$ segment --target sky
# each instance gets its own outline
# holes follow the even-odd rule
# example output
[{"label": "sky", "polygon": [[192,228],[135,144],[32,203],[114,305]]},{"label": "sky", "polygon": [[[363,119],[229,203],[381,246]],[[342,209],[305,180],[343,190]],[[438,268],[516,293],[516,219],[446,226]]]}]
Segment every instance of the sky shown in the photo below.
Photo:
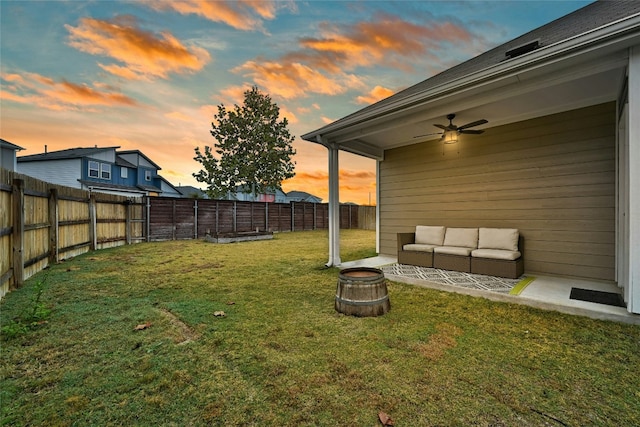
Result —
[{"label": "sky", "polygon": [[[210,131],[218,104],[229,108],[243,103],[244,92],[254,86],[271,97],[287,120],[294,139],[296,177],[283,182],[283,191],[302,190],[328,201],[328,164],[326,147],[304,141],[299,136],[323,126],[590,3],[586,1],[248,1],[171,0],[15,1],[0,0],[0,137],[25,149],[18,156],[57,150],[79,147],[119,147],[123,150],[139,150],[161,167],[160,174],[173,184],[206,188],[191,175],[202,168],[194,159],[196,147],[216,146]],[[375,160],[340,152],[340,201],[375,205]]]}]

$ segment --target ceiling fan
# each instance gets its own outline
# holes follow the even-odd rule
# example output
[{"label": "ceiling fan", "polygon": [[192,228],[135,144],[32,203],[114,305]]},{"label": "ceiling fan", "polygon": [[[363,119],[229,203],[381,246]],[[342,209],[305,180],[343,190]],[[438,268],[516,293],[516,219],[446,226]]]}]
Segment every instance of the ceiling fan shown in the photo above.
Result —
[{"label": "ceiling fan", "polygon": [[455,114],[450,114],[446,116],[449,121],[449,125],[447,126],[439,124],[435,124],[433,125],[443,130],[445,132],[439,133],[433,133],[414,136],[416,138],[433,135],[440,134],[444,139],[447,135],[464,134],[480,134],[484,132],[484,130],[474,130],[469,128],[488,123],[488,121],[484,119],[478,120],[458,127],[451,122],[455,118]]}]

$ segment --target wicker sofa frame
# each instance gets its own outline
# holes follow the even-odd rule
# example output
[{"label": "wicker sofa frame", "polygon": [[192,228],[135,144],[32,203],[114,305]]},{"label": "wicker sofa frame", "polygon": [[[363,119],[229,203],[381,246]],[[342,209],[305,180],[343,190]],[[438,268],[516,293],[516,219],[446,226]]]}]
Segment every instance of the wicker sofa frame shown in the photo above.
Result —
[{"label": "wicker sofa frame", "polygon": [[436,268],[441,269],[479,274],[516,279],[524,274],[524,240],[522,235],[519,235],[518,248],[522,255],[517,260],[505,260],[484,258],[437,253],[420,251],[406,251],[402,248],[407,244],[415,243],[415,233],[397,233],[398,263],[402,264]]},{"label": "wicker sofa frame", "polygon": [[398,263],[401,264],[412,265],[424,267],[433,267],[433,252],[417,251],[405,251],[403,245],[415,243],[415,233],[398,233],[397,237],[398,257]]}]

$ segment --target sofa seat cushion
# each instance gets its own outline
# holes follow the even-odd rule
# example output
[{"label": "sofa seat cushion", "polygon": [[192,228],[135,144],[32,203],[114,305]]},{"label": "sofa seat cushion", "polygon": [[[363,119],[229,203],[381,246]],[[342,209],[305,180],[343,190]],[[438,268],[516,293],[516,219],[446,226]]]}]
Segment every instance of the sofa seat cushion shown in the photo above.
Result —
[{"label": "sofa seat cushion", "polygon": [[517,251],[504,250],[494,249],[476,249],[471,252],[471,256],[477,258],[484,258],[502,260],[515,260],[521,257],[521,252]]},{"label": "sofa seat cushion", "polygon": [[502,228],[480,228],[479,230],[478,249],[493,249],[511,251],[518,251],[518,247],[519,233],[518,229]]},{"label": "sofa seat cushion", "polygon": [[447,228],[446,231],[444,241],[442,246],[449,247],[476,248],[478,247],[478,228]]},{"label": "sofa seat cushion", "polygon": [[403,246],[403,250],[406,251],[410,251],[429,252],[433,252],[433,249],[438,246],[436,245],[422,244],[413,243],[415,244],[406,244]]},{"label": "sofa seat cushion", "polygon": [[419,244],[440,246],[443,244],[445,233],[445,226],[423,226],[417,225],[415,232],[415,243]]},{"label": "sofa seat cushion", "polygon": [[435,253],[451,255],[466,256],[470,256],[474,248],[465,247],[449,246],[441,246],[433,249]]}]

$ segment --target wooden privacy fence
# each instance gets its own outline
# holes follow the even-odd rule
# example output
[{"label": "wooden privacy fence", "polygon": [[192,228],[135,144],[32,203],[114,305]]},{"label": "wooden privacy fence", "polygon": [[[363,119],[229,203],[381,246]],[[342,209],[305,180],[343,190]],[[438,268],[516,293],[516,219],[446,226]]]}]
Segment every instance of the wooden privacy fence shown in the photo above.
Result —
[{"label": "wooden privacy fence", "polygon": [[[19,287],[29,277],[53,263],[93,250],[146,241],[196,239],[207,235],[264,231],[278,232],[328,229],[328,205],[301,202],[287,203],[275,203],[153,197],[136,198],[93,192],[56,185],[0,168],[0,299],[10,290]],[[375,229],[375,206],[340,205],[340,228]]]},{"label": "wooden privacy fence", "polygon": [[93,250],[144,240],[144,220],[143,199],[99,193],[55,185],[0,168],[0,298],[10,290],[19,287],[29,277],[52,263]]},{"label": "wooden privacy fence", "polygon": [[[201,238],[208,234],[245,233],[259,231],[281,232],[328,229],[328,204],[323,204],[302,202],[282,203],[173,198],[152,197],[147,199],[148,225],[146,236],[151,241]],[[350,228],[375,229],[375,206],[349,205],[340,205],[340,228]]]}]

